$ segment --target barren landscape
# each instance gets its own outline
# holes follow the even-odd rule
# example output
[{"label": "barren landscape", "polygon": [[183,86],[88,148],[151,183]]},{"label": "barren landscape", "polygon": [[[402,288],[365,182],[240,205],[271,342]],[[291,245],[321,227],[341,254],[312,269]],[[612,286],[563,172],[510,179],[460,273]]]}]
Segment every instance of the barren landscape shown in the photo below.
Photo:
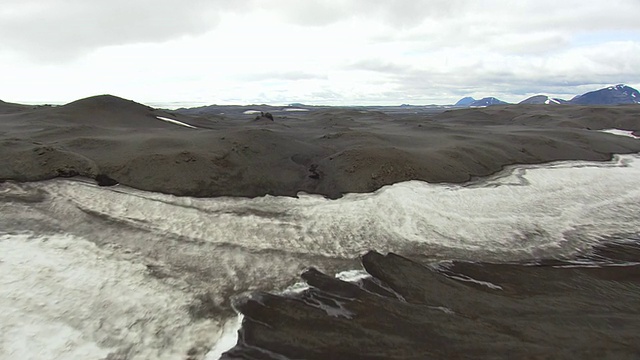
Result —
[{"label": "barren landscape", "polygon": [[530,164],[561,160],[609,160],[614,153],[620,154],[640,151],[640,144],[633,140],[595,131],[606,129],[640,130],[638,105],[609,107],[583,106],[511,105],[416,114],[413,110],[388,113],[360,108],[312,108],[308,111],[273,111],[274,120],[258,116],[254,107],[246,107],[222,114],[214,109],[198,116],[184,115],[179,111],[160,110],[109,95],[103,95],[80,100],[61,106],[24,106],[0,103],[0,179],[26,181],[76,176],[98,179],[102,184],[119,183],[143,190],[198,197],[283,195],[294,196],[300,191],[336,198],[345,193],[370,192],[386,185],[409,180],[420,180],[433,183],[450,182],[458,183],[494,173],[510,164]]},{"label": "barren landscape", "polygon": [[538,357],[569,358],[575,357],[630,358],[638,354],[638,240],[640,192],[640,140],[640,106],[508,105],[460,109],[432,106],[417,107],[221,106],[173,110],[159,109],[104,94],[59,106],[0,103],[0,270],[4,274],[0,280],[0,358],[123,359],[388,359]]}]

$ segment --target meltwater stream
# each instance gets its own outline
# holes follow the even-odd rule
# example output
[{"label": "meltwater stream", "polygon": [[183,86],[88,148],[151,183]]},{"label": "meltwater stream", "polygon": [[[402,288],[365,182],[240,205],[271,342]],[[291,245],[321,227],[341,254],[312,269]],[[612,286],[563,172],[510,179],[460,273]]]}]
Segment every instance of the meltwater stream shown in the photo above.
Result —
[{"label": "meltwater stream", "polygon": [[131,359],[217,358],[222,350],[215,346],[238,325],[230,300],[256,290],[281,290],[295,283],[297,275],[310,265],[331,273],[360,268],[358,257],[370,249],[438,260],[451,259],[498,262],[560,258],[582,251],[611,238],[632,236],[640,232],[640,159],[639,155],[622,155],[608,162],[562,162],[533,166],[513,166],[492,177],[461,185],[431,184],[415,181],[396,184],[368,194],[348,194],[337,201],[300,193],[298,198],[279,197],[198,199],[146,192],[119,186],[104,189],[86,181],[59,180],[35,183],[2,183],[0,187],[0,359],[78,358]]}]

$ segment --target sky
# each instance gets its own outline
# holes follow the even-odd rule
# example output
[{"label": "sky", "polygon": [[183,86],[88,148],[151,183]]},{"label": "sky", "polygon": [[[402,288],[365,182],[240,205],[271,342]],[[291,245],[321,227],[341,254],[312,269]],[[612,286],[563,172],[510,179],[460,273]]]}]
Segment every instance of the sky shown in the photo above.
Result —
[{"label": "sky", "polygon": [[578,94],[621,83],[640,89],[640,0],[577,1],[571,0],[502,1],[498,0],[189,0],[3,0],[0,10],[0,66],[4,70],[0,84],[0,100],[25,103],[64,103],[94,95],[111,94],[151,105],[258,104],[376,105],[425,104],[450,104],[467,95],[477,98],[492,96],[514,103],[539,93],[568,99]]}]

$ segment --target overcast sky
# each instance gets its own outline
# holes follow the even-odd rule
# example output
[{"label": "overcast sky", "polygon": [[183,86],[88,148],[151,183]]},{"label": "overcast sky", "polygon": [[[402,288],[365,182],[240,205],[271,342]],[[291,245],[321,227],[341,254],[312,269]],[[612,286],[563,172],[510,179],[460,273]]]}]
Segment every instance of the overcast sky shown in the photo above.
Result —
[{"label": "overcast sky", "polygon": [[0,10],[0,64],[3,74],[0,84],[1,101],[62,103],[98,94],[112,94],[148,104],[172,102],[194,104],[302,103],[315,104],[449,104],[464,96],[494,96],[514,103],[538,92],[568,98],[577,94],[622,82],[640,88],[640,0],[577,1],[421,0],[120,0],[3,0]]}]

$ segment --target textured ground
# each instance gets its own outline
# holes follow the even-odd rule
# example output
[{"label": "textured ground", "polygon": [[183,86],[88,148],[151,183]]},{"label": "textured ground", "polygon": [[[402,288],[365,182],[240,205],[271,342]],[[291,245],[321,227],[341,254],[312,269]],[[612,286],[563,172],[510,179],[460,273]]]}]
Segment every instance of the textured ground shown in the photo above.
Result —
[{"label": "textured ground", "polygon": [[428,266],[393,254],[383,255],[372,251],[362,257],[363,266],[373,277],[362,280],[358,284],[346,283],[311,268],[301,276],[312,287],[299,295],[256,294],[236,305],[246,315],[238,346],[226,354],[225,359],[327,359],[464,359],[541,358],[570,359],[580,358],[617,359],[634,359],[640,352],[637,330],[640,326],[640,313],[636,305],[640,299],[640,251],[637,240],[630,243],[610,244],[596,249],[580,260],[591,264],[581,266],[574,262],[558,261],[541,264],[495,264],[456,262]]},{"label": "textured ground", "polygon": [[[607,160],[615,153],[639,153],[640,140],[597,131],[605,129],[639,130],[640,107],[513,106],[447,111],[429,108],[309,108],[305,111],[267,107],[211,107],[194,110],[164,111],[105,95],[57,107],[0,104],[0,358],[39,359],[43,357],[123,359],[214,359],[231,346],[220,337],[233,332],[238,319],[232,305],[245,314],[238,344],[225,358],[392,359],[522,357],[543,358],[637,358],[638,246],[640,193],[638,155],[617,156],[610,162],[569,162],[511,167],[506,165],[544,163],[554,160]],[[375,278],[354,285],[323,275],[359,268],[359,256],[374,249],[362,258],[362,265]],[[132,187],[98,187],[91,181],[31,181],[76,176],[107,185],[119,182]],[[295,282],[300,272],[310,288],[304,291],[278,292]],[[272,111],[275,121],[250,113],[246,110]],[[206,199],[170,195],[197,195]],[[269,194],[299,197],[259,196]]]},{"label": "textured ground", "polygon": [[334,198],[350,192],[370,192],[385,185],[413,179],[434,182],[460,182],[494,173],[506,165],[518,163],[538,163],[556,160],[606,160],[613,153],[640,152],[640,144],[632,140],[591,130],[613,128],[640,131],[640,107],[512,106],[450,111],[436,114],[395,111],[387,113],[371,109],[313,108],[305,112],[276,112],[274,121],[239,112],[251,108],[215,109],[200,110],[197,116],[158,110],[112,96],[99,96],[56,107],[34,107],[0,104],[0,179],[37,180],[78,175],[100,179],[106,183],[111,179],[136,188],[180,195],[207,196],[258,196],[266,194],[295,196],[299,191],[321,194]]}]

